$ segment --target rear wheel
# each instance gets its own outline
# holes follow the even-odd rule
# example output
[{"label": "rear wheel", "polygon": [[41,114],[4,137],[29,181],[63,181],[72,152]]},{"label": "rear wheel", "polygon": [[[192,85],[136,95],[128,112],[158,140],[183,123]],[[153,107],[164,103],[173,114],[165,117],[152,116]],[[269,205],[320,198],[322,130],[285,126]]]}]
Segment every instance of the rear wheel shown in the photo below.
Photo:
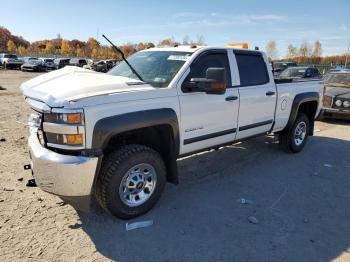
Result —
[{"label": "rear wheel", "polygon": [[166,181],[166,171],[164,163],[159,153],[152,149],[141,145],[126,145],[107,156],[103,162],[100,174],[98,178],[96,192],[96,198],[102,207],[113,215],[123,219],[127,219],[135,217],[145,213],[153,207],[159,198],[164,188]]},{"label": "rear wheel", "polygon": [[309,132],[310,126],[308,116],[303,113],[298,113],[297,117],[294,123],[291,128],[283,133],[280,134],[280,143],[284,148],[287,151],[295,153],[300,152],[303,148],[307,140]]}]

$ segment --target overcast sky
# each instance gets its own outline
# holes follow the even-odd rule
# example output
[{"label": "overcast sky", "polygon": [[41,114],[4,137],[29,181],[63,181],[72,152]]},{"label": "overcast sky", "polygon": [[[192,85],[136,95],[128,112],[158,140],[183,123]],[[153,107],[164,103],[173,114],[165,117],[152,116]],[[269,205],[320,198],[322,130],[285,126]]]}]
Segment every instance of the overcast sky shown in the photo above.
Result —
[{"label": "overcast sky", "polygon": [[263,50],[270,39],[276,40],[279,56],[285,56],[288,44],[299,46],[304,41],[312,44],[317,40],[321,41],[324,55],[329,55],[345,53],[350,41],[350,0],[316,1],[312,0],[276,1],[235,1],[231,0],[227,1],[196,1],[167,0],[157,1],[150,0],[144,1],[74,0],[47,1],[21,0],[1,0],[1,8],[0,25],[5,26],[14,34],[23,36],[27,40],[31,41],[55,38],[59,32],[63,38],[71,39],[87,40],[90,36],[95,37],[99,34],[99,39],[102,44],[106,44],[100,35],[105,32],[115,43],[120,44],[150,41],[156,43],[161,39],[171,37],[181,42],[186,35],[195,40],[198,36],[203,35],[206,43],[210,45],[223,45],[230,42],[248,42],[251,47],[258,46]]}]

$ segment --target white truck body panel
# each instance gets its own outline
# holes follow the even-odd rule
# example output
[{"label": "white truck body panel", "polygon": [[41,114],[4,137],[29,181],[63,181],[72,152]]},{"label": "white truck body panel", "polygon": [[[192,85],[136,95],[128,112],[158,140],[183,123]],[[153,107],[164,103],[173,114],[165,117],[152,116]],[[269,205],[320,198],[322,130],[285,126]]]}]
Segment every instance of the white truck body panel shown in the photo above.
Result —
[{"label": "white truck body panel", "polygon": [[[151,50],[168,51],[182,51],[193,52],[192,56],[186,62],[171,82],[167,88],[155,88],[147,84],[138,84],[138,80],[99,73],[80,68],[68,66],[62,69],[42,75],[26,82],[21,86],[24,96],[41,101],[52,107],[77,108],[84,108],[86,123],[86,148],[91,147],[94,126],[98,120],[108,117],[131,112],[153,109],[172,108],[177,114],[180,133],[180,155],[216,145],[270,131],[278,131],[283,129],[288,121],[293,100],[296,94],[304,92],[318,92],[322,95],[323,82],[319,81],[295,82],[275,85],[272,72],[264,53],[263,56],[268,68],[270,82],[264,85],[240,87],[240,80],[235,55],[231,52],[227,52],[231,70],[231,77],[233,88],[228,88],[224,95],[210,95],[198,92],[186,93],[181,92],[181,84],[190,71],[189,66],[201,53],[211,49],[232,50],[232,48],[222,47],[208,47],[191,49],[183,47],[179,48],[156,48]],[[238,130],[233,134],[228,134],[185,145],[184,140],[213,133],[234,129]],[[238,127],[271,120],[269,124],[255,128],[240,131]],[[237,100],[226,102],[225,97],[238,96]],[[267,91],[273,91],[277,94],[270,96],[266,96]],[[274,129],[270,130],[274,122]]]}]

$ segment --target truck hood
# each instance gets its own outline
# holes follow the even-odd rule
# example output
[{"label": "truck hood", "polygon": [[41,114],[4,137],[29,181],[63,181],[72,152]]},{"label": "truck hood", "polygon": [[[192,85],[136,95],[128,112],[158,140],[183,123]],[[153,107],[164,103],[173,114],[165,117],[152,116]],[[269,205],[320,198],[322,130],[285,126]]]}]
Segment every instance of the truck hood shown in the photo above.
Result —
[{"label": "truck hood", "polygon": [[26,82],[25,82],[20,86],[24,96],[36,100],[41,101],[52,107],[64,106],[68,104],[72,101],[76,101],[80,99],[108,94],[136,92],[151,90],[154,90],[155,88],[147,84],[137,80],[129,78],[116,76],[100,73],[77,67],[67,66],[62,69],[41,75]]},{"label": "truck hood", "polygon": [[336,87],[330,86],[326,86],[326,95],[335,97],[345,99],[349,99],[350,97],[350,88]]}]

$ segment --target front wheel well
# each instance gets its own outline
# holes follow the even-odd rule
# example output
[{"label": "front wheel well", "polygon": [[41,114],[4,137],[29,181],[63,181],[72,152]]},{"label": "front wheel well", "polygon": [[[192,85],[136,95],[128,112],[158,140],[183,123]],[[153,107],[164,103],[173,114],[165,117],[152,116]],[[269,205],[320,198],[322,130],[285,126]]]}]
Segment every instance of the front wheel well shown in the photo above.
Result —
[{"label": "front wheel well", "polygon": [[305,114],[308,117],[310,125],[309,134],[311,137],[313,134],[314,126],[314,122],[316,115],[318,104],[318,102],[316,101],[307,101],[309,102],[305,102],[299,105],[298,113],[300,112]]},{"label": "front wheel well", "polygon": [[146,146],[153,149],[159,153],[162,157],[165,163],[167,170],[167,181],[174,183],[178,183],[177,170],[176,159],[178,154],[176,144],[178,139],[175,137],[171,126],[167,124],[163,125],[151,126],[123,132],[115,135],[110,138],[106,147],[104,148],[103,153],[105,156],[109,154],[119,147],[132,144],[138,144]]}]

